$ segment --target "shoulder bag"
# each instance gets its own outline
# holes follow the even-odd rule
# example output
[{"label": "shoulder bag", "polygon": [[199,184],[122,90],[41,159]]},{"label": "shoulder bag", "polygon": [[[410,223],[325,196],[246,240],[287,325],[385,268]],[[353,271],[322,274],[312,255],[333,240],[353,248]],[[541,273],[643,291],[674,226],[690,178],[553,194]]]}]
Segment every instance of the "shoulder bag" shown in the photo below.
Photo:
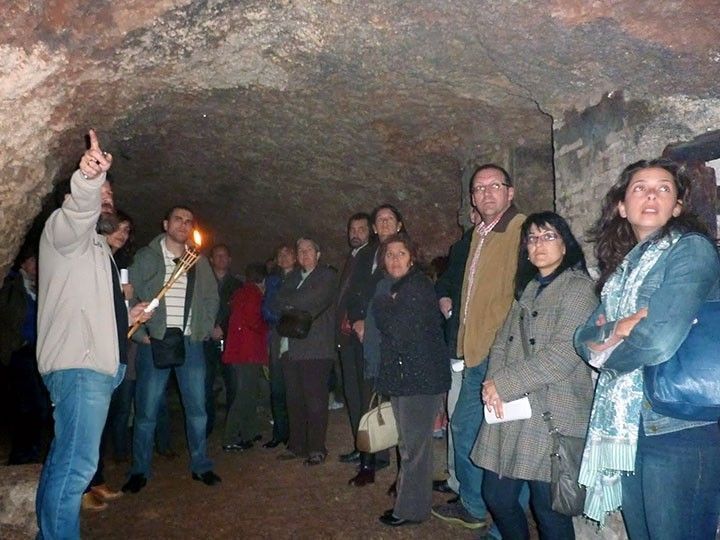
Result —
[{"label": "shoulder bag", "polygon": [[280,318],[277,326],[277,330],[280,336],[297,339],[305,339],[309,333],[313,322],[313,318],[310,312],[294,308],[288,308],[281,311]]},{"label": "shoulder bag", "polygon": [[686,338],[673,356],[665,362],[644,368],[644,393],[654,411],[663,415],[686,420],[703,421],[716,421],[720,416],[720,300],[712,300],[703,304]]},{"label": "shoulder bag", "polygon": [[195,268],[191,268],[187,275],[187,282],[184,307],[183,322],[183,328],[173,327],[167,328],[162,339],[157,339],[150,337],[153,362],[154,367],[158,369],[166,369],[183,366],[185,359],[185,353],[184,330],[186,326],[193,295],[195,278]]},{"label": "shoulder bag", "polygon": [[577,516],[583,513],[586,494],[586,488],[577,482],[585,444],[585,438],[562,435],[554,424],[551,412],[546,412],[541,416],[547,424],[552,441],[551,466],[551,503],[553,511],[569,516]]},{"label": "shoulder bag", "polygon": [[185,355],[184,334],[183,329],[176,327],[167,328],[162,339],[150,338],[153,362],[154,367],[158,369],[167,369],[182,366],[185,360]]}]

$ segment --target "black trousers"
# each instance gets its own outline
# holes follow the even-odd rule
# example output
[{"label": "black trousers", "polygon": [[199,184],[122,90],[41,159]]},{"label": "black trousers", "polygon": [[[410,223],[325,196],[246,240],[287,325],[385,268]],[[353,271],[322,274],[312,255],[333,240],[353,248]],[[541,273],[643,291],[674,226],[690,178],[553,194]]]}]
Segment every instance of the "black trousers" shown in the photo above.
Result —
[{"label": "black trousers", "polygon": [[270,397],[273,420],[273,439],[279,441],[287,441],[289,437],[289,423],[286,396],[286,387],[281,362],[281,358],[271,355],[269,364],[270,384]]},{"label": "black trousers", "polygon": [[281,361],[286,387],[286,395],[289,420],[289,438],[288,449],[298,455],[328,454],[325,446],[328,418],[327,380],[332,367],[333,359],[292,359],[286,354],[282,354]]},{"label": "black trousers", "polygon": [[353,441],[356,437],[360,419],[367,410],[372,393],[372,386],[371,381],[366,380],[364,376],[364,369],[363,346],[355,335],[344,337],[340,347],[340,359],[342,370],[345,400],[348,411]]},{"label": "black trousers", "polygon": [[214,390],[214,384],[218,371],[221,373],[226,391],[226,409],[228,411],[235,398],[234,393],[234,375],[227,365],[221,362],[222,351],[220,347],[220,342],[211,339],[203,342],[203,346],[206,362],[205,396],[206,402],[205,406],[207,417],[206,436],[209,436],[213,431],[216,421],[216,402]]}]

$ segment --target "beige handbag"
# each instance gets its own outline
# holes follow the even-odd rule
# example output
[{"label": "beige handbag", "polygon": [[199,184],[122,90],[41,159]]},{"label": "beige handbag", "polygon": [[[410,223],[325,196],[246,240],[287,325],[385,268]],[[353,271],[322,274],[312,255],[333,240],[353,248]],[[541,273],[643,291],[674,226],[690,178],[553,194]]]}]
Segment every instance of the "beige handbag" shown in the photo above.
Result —
[{"label": "beige handbag", "polygon": [[[381,402],[379,394],[375,393],[371,398],[369,406],[370,410],[364,414],[360,421],[357,436],[356,445],[358,450],[362,452],[375,453],[397,445],[398,443],[398,433],[395,418],[390,401]],[[373,407],[373,404],[377,401],[377,406]]]}]

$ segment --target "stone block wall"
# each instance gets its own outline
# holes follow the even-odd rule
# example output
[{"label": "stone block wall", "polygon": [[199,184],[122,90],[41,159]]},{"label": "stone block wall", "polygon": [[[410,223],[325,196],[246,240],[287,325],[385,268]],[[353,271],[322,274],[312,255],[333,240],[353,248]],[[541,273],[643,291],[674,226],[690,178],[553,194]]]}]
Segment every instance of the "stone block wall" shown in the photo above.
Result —
[{"label": "stone block wall", "polygon": [[[580,112],[572,111],[554,120],[553,133],[555,153],[556,201],[557,211],[568,219],[574,233],[582,240],[586,232],[598,217],[603,197],[625,166],[637,160],[658,157],[669,144],[692,139],[700,134],[716,129],[720,124],[720,99],[694,99],[678,96],[645,101],[642,97],[620,92],[613,92],[602,97],[599,103]],[[588,260],[594,265],[591,246],[584,244]]]}]

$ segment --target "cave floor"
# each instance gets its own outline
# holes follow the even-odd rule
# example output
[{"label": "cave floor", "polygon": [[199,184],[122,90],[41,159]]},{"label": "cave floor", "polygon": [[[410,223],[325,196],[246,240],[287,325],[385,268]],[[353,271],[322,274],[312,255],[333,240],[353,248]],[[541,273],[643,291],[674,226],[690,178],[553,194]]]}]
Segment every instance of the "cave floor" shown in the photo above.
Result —
[{"label": "cave floor", "polygon": [[[396,464],[378,472],[375,483],[358,489],[347,484],[355,470],[354,465],[339,463],[338,455],[349,450],[350,433],[346,410],[330,411],[327,444],[329,455],[324,465],[304,467],[301,460],[277,461],[283,446],[270,450],[259,446],[241,453],[224,453],[221,447],[221,430],[216,427],[209,440],[209,454],[215,465],[215,472],[223,478],[221,484],[211,488],[191,479],[182,428],[182,411],[172,410],[174,447],[180,455],[172,460],[156,455],[153,462],[153,477],[139,494],[126,494],[100,513],[82,513],[82,538],[88,539],[196,539],[266,538],[279,539],[392,538],[476,538],[476,533],[445,523],[433,517],[422,524],[391,529],[379,523],[377,517],[392,506],[392,500],[385,492],[395,478]],[[109,485],[117,490],[124,481],[129,464],[113,462],[109,457],[106,461],[106,478]],[[436,443],[436,461],[441,469],[441,455],[446,441],[439,439]],[[444,503],[448,496],[434,492],[434,504]],[[271,436],[271,424],[266,420],[263,441]],[[222,425],[225,412],[218,410],[218,418]]]}]

